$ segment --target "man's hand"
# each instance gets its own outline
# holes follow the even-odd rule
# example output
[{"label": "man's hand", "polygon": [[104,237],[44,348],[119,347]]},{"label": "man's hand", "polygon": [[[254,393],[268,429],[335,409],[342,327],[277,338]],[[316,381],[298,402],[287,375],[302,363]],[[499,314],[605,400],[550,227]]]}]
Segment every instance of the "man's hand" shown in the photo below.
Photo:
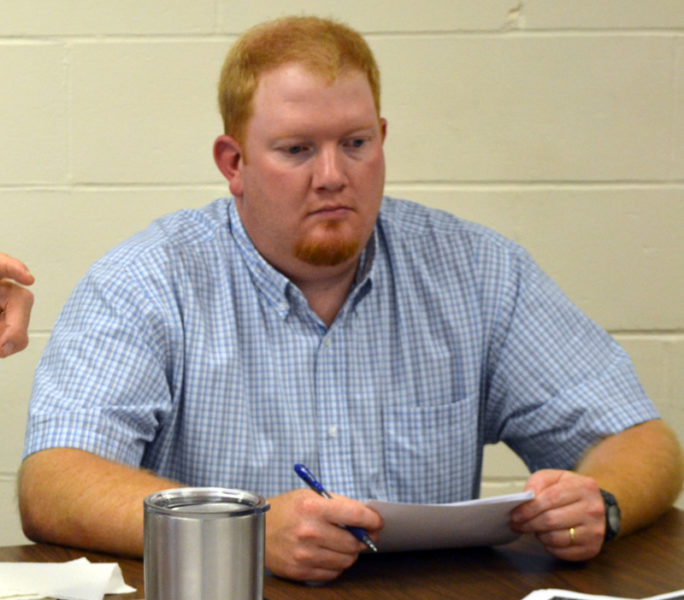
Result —
[{"label": "man's hand", "polygon": [[4,358],[25,348],[28,344],[28,336],[27,332],[33,300],[33,294],[21,285],[32,285],[34,279],[27,267],[17,260],[3,253],[0,253],[0,358]]},{"label": "man's hand", "polygon": [[358,526],[366,529],[373,540],[377,542],[378,534],[383,525],[381,517],[375,512],[356,500],[335,495],[332,499],[322,498],[310,490],[294,490],[268,500],[272,507],[266,514],[266,567],[275,574],[287,578],[308,581],[328,581],[334,579],[353,564],[366,546],[339,524]]},{"label": "man's hand", "polygon": [[522,533],[534,533],[550,554],[561,559],[575,561],[587,560],[597,555],[602,547],[605,530],[605,508],[598,484],[593,478],[562,470],[540,470],[531,475],[527,482],[525,489],[535,492],[534,499],[519,506],[511,513],[513,530]]}]

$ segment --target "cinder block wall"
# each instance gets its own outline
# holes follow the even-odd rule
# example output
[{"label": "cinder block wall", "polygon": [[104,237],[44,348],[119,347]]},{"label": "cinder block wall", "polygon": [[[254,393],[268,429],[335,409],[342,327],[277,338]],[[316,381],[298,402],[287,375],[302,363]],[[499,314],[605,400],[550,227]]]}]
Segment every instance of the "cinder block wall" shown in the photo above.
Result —
[{"label": "cinder block wall", "polygon": [[[416,1],[232,0],[86,2],[82,0],[3,0],[0,22],[0,249],[24,259],[37,277],[30,349],[0,363],[0,508],[0,545],[23,543],[15,503],[15,476],[20,460],[33,370],[66,297],[93,259],[158,216],[181,207],[200,206],[228,191],[211,159],[211,144],[221,128],[215,105],[215,85],[224,53],[236,34],[258,21],[288,13],[312,13],[339,18],[366,33],[383,69],[384,113],[389,120],[387,190],[489,225],[524,244],[578,304],[610,332],[632,355],[644,384],[666,418],[682,436],[684,427],[684,7],[681,0],[438,0]],[[494,447],[487,453],[484,495],[520,490],[526,475],[523,465],[505,448]]]}]

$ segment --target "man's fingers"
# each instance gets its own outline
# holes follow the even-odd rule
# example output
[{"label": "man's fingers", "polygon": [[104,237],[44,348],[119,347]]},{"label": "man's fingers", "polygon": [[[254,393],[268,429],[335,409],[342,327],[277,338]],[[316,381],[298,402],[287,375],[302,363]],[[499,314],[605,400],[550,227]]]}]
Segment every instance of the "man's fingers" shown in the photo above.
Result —
[{"label": "man's fingers", "polygon": [[[271,569],[278,575],[297,580],[314,581],[328,581],[337,577],[345,570],[355,563],[362,548],[360,544],[347,532],[340,530],[342,534],[346,534],[353,539],[349,540],[343,537],[343,541],[335,548],[331,548],[334,544],[326,538],[321,540],[321,545],[312,540],[292,544],[287,551],[271,557]],[[347,552],[347,544],[352,550]]]},{"label": "man's fingers", "polygon": [[572,546],[581,546],[587,539],[587,534],[586,529],[582,526],[577,526],[553,530],[551,531],[538,533],[537,537],[544,546],[559,549],[568,548]]},{"label": "man's fingers", "polygon": [[335,507],[335,511],[334,516],[330,516],[331,521],[335,519],[339,519],[341,524],[363,528],[370,532],[380,531],[384,525],[382,517],[376,512],[358,501],[332,494],[334,499],[341,499],[345,501],[343,505]]},{"label": "man's fingers", "polygon": [[563,560],[579,561],[591,559],[599,553],[603,543],[603,535],[596,527],[581,525],[567,529],[538,533],[537,537],[544,546],[545,550],[552,555]]},{"label": "man's fingers", "polygon": [[531,476],[526,487],[535,491],[534,499],[518,507],[512,512],[511,519],[513,529],[522,533],[534,533],[550,554],[564,560],[586,560],[598,554],[602,546],[605,523],[603,505],[597,483],[591,478],[568,471],[550,470],[537,472]]},{"label": "man's fingers", "polygon": [[6,278],[11,279],[23,285],[30,285],[34,282],[34,278],[27,267],[20,261],[10,256],[0,252],[0,279]]},{"label": "man's fingers", "polygon": [[569,528],[577,525],[583,522],[586,518],[583,502],[570,502],[570,503],[547,508],[540,510],[531,518],[518,521],[513,521],[513,525],[516,530],[522,533],[544,533],[558,531],[563,531],[567,532]]},{"label": "man's fingers", "polygon": [[272,509],[266,517],[266,566],[275,574],[293,579],[309,581],[328,581],[335,578],[354,563],[365,546],[340,525],[355,521],[367,522],[377,525],[381,520],[378,515],[357,501],[337,496],[334,500],[322,498],[311,491],[299,489],[270,499]]},{"label": "man's fingers", "polygon": [[28,344],[28,337],[27,332],[34,299],[31,292],[7,280],[1,280],[0,285],[0,357],[5,357],[24,349]]},{"label": "man's fingers", "polygon": [[[526,488],[534,490],[535,498],[517,507],[511,514],[512,523],[516,528],[529,523],[532,527],[544,530],[550,530],[565,526],[569,527],[583,519],[583,512],[586,508],[585,503],[594,497],[598,498],[598,486],[593,479],[569,471],[553,470],[544,470],[534,473],[529,479]],[[557,510],[567,511],[570,506],[570,511],[564,517],[565,521],[559,518]],[[523,531],[530,531],[533,529],[527,528]]]}]

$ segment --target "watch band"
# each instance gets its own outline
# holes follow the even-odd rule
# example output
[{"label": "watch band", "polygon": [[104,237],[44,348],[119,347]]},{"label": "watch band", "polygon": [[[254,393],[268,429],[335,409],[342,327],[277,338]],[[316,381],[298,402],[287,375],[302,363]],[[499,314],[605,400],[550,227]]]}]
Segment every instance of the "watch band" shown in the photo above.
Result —
[{"label": "watch band", "polygon": [[621,512],[615,496],[606,490],[600,489],[604,504],[605,512],[605,526],[604,543],[608,542],[615,538],[619,533],[621,520]]}]

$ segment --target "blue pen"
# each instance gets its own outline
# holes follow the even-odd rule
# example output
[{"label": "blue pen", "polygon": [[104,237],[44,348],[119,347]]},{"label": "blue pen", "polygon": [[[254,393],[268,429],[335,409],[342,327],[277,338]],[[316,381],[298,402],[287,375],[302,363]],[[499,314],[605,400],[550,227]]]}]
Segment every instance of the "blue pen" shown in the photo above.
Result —
[{"label": "blue pen", "polygon": [[[297,464],[293,467],[296,473],[311,489],[323,497],[330,499],[333,498],[316,479],[309,469],[302,464]],[[374,552],[378,552],[378,549],[373,542],[364,528],[346,525],[343,525],[344,528],[354,535],[357,539],[365,544],[368,548]]]}]

